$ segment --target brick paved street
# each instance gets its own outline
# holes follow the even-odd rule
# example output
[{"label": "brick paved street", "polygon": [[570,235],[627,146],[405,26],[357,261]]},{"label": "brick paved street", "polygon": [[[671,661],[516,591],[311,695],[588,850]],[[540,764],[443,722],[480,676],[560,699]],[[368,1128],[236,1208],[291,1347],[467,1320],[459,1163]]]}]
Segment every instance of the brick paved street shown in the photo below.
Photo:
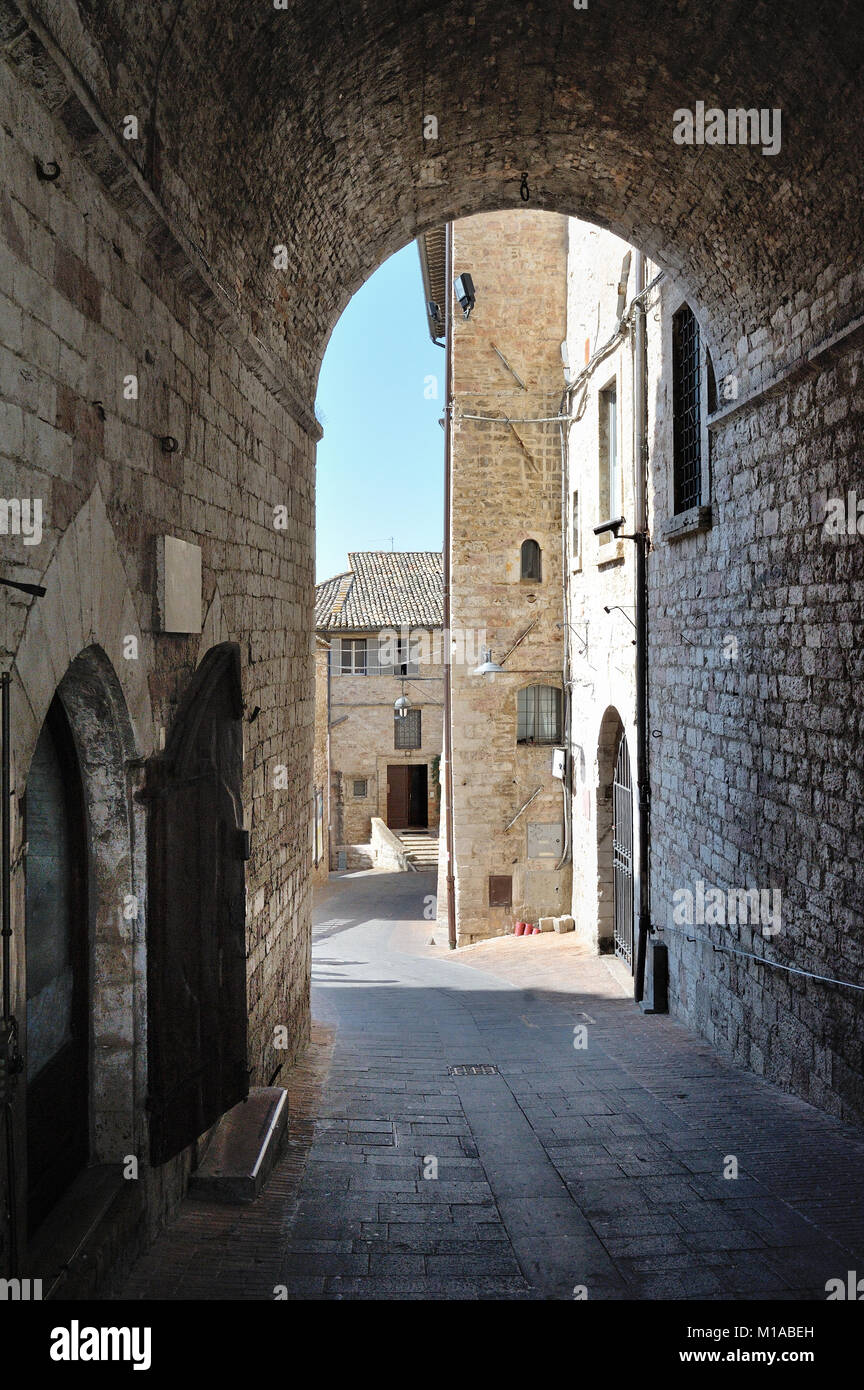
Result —
[{"label": "brick paved street", "polygon": [[[428,943],[435,926],[422,920],[424,896],[435,891],[432,875],[368,873],[336,877],[319,895],[313,965],[314,1045],[289,1082],[292,1105],[290,1145],[261,1198],[248,1208],[222,1208],[187,1199],[178,1219],[139,1263],[122,1297],[266,1298],[281,1284],[291,1298],[571,1298],[581,1284],[590,1299],[825,1299],[825,1281],[864,1267],[864,1136],[747,1073],[726,1066],[712,1049],[667,1018],[645,1018],[633,1007],[619,963],[584,953],[571,935],[498,940],[453,953]],[[475,1063],[496,1067],[492,1074],[452,1076],[447,1068]],[[574,1048],[574,1029],[585,1025],[587,1048]],[[737,1158],[738,1178],[724,1178],[724,1161]]]}]

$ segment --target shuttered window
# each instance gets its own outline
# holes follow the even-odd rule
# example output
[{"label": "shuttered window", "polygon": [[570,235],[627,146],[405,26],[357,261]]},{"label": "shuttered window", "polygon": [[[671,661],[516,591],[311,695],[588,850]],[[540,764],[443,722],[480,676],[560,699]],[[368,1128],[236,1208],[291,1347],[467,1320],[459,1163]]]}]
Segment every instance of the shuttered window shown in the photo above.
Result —
[{"label": "shuttered window", "polygon": [[488,881],[489,906],[509,908],[512,904],[512,875],[490,875]]}]

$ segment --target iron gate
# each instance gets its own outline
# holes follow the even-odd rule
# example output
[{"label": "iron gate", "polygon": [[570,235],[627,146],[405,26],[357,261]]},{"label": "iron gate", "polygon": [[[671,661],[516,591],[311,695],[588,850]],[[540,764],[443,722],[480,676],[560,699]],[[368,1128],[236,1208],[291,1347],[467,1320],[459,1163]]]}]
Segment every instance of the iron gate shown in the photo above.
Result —
[{"label": "iron gate", "polygon": [[618,749],[613,786],[613,891],[614,913],[614,952],[633,968],[633,930],[634,908],[633,883],[633,804],[630,762],[626,734],[622,734]]}]

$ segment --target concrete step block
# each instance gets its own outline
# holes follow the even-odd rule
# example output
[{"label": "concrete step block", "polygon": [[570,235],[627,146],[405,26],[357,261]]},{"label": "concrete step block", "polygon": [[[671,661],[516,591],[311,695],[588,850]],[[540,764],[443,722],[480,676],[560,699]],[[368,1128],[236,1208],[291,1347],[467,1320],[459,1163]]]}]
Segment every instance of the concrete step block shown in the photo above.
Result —
[{"label": "concrete step block", "polygon": [[190,1179],[189,1195],[228,1204],[251,1202],[259,1194],[278,1157],[288,1128],[288,1095],[285,1089],[277,1087],[260,1087],[251,1089],[247,1100],[232,1107],[216,1124],[203,1161]]}]

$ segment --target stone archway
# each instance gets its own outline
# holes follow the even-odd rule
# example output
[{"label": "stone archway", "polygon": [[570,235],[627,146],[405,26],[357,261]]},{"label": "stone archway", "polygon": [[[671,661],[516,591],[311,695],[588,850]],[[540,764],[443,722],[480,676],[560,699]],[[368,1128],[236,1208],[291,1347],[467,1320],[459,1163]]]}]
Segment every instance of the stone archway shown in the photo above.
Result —
[{"label": "stone archway", "polygon": [[613,788],[617,753],[624,730],[624,725],[617,710],[611,706],[605,711],[600,725],[597,748],[596,817],[597,870],[596,883],[596,946],[603,954],[613,951],[614,923],[613,824],[614,808]]},{"label": "stone archway", "polygon": [[[11,671],[13,745],[11,751],[17,815],[13,816],[12,930],[14,1010],[20,1021],[26,1018],[26,785],[39,735],[55,697],[63,707],[77,758],[87,829],[87,971],[89,978],[89,1164],[117,1163],[142,1151],[146,1065],[146,984],[144,974],[146,896],[143,809],[135,800],[135,763],[151,735],[152,725],[145,673],[145,641],[100,492],[98,487],[65,532],[42,579],[46,593],[32,605]],[[15,1117],[17,1152],[24,1154],[25,1095]],[[16,1175],[16,1192],[23,1212],[27,1185],[25,1165],[20,1163]],[[26,1028],[21,1043],[27,1049]]]}]

